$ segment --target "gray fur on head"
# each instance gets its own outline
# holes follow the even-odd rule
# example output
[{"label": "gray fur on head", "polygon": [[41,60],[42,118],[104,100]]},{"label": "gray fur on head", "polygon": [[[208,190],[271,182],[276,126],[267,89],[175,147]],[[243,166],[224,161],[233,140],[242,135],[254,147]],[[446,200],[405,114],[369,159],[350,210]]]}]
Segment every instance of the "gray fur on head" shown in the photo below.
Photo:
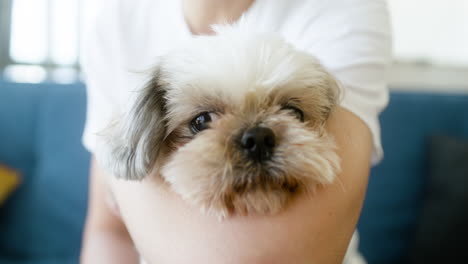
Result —
[{"label": "gray fur on head", "polygon": [[155,70],[147,84],[141,91],[138,91],[138,95],[132,105],[130,111],[121,116],[116,118],[101,134],[104,139],[100,148],[101,165],[108,169],[115,177],[130,180],[141,180],[149,174],[159,154],[160,146],[164,140],[166,128],[164,116],[165,116],[165,97],[166,91],[159,81],[159,70]]}]

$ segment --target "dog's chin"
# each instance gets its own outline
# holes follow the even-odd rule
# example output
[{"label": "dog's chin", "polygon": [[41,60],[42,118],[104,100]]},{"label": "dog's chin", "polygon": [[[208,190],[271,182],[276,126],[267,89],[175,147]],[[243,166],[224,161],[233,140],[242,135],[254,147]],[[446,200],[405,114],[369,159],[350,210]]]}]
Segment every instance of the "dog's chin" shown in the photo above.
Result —
[{"label": "dog's chin", "polygon": [[318,185],[331,183],[339,170],[339,159],[335,151],[334,140],[325,134],[320,135],[301,125],[288,124],[282,133],[282,141],[278,145],[271,159],[261,164],[250,161],[243,154],[234,144],[227,144],[229,137],[222,129],[212,129],[202,132],[193,140],[173,152],[168,161],[160,172],[162,176],[183,199],[201,208],[203,212],[223,218],[230,215],[239,214],[274,214],[282,210],[295,195],[300,192],[310,192]]}]

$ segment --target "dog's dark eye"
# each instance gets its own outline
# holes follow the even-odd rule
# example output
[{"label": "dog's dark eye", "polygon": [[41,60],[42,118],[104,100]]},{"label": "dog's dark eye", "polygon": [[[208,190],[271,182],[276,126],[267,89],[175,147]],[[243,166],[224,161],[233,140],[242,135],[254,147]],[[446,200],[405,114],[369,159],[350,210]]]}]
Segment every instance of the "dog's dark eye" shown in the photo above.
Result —
[{"label": "dog's dark eye", "polygon": [[294,114],[301,122],[304,122],[304,114],[302,110],[294,106],[293,106],[287,105],[289,106],[285,106],[281,109],[286,110],[287,110]]},{"label": "dog's dark eye", "polygon": [[213,121],[214,113],[204,112],[197,116],[191,121],[190,126],[191,131],[195,134],[199,133],[199,132],[208,128],[209,128],[209,124],[212,120]]}]

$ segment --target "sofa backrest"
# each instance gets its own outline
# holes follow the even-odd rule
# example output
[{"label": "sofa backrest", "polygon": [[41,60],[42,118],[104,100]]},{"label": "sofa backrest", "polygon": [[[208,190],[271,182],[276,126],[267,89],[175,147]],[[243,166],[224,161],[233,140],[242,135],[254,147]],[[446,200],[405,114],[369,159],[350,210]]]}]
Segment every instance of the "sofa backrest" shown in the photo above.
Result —
[{"label": "sofa backrest", "polygon": [[429,139],[432,135],[441,134],[457,137],[468,138],[468,94],[400,93],[391,93],[390,103],[381,116],[382,139],[385,155],[384,161],[372,169],[366,199],[358,227],[361,235],[361,241],[360,248],[370,264],[405,263],[409,247],[417,220],[423,204],[423,195],[426,179],[428,175],[428,157]]},{"label": "sofa backrest", "polygon": [[33,260],[47,259],[54,260],[58,263],[77,263],[80,248],[83,223],[86,211],[89,161],[89,155],[81,145],[81,135],[85,118],[85,91],[83,85],[23,84],[0,83],[0,162],[19,170],[22,176],[22,183],[20,187],[0,210],[0,258],[10,259]]}]

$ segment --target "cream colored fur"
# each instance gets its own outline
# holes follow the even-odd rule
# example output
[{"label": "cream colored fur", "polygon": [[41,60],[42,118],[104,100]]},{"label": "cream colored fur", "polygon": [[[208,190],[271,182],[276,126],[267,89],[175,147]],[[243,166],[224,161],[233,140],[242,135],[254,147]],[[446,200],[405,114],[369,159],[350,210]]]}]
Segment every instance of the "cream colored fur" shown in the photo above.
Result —
[{"label": "cream colored fur", "polygon": [[[331,183],[339,171],[340,165],[332,137],[328,135],[324,127],[326,120],[337,103],[339,92],[339,87],[333,76],[326,71],[314,57],[293,47],[275,34],[249,32],[242,26],[218,27],[216,36],[196,37],[161,58],[151,75],[151,79],[135,101],[131,110],[120,117],[102,133],[104,139],[97,155],[102,164],[118,178],[140,180],[154,172],[168,182],[174,191],[187,201],[196,205],[206,212],[223,217],[233,214],[259,213],[264,214],[278,213],[299,192],[313,190],[317,185]],[[271,159],[260,164],[249,159],[238,145],[239,138],[245,130],[256,125],[271,128],[276,136],[277,144]],[[189,129],[191,120],[201,112],[211,112],[216,118],[207,129],[195,135]],[[304,112],[305,122],[301,122],[290,111],[282,108],[289,105],[299,108]]]}]

